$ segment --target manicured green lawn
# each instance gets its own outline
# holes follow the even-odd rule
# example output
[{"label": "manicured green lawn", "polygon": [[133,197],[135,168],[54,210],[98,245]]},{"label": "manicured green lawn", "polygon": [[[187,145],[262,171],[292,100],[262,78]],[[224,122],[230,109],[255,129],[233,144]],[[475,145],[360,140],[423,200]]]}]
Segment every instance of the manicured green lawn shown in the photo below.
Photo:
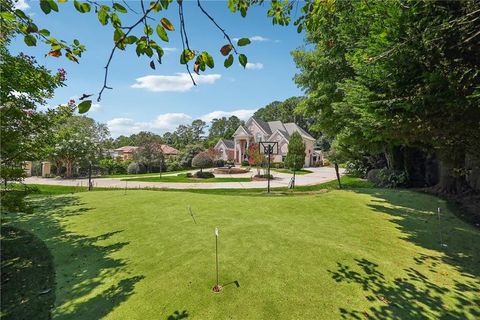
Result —
[{"label": "manicured green lawn", "polygon": [[[288,169],[271,169],[272,171],[277,172],[289,174],[293,174],[293,171]],[[294,172],[299,175],[303,175],[307,174],[312,173],[312,171],[305,169],[300,169],[302,170],[298,170]]]},{"label": "manicured green lawn", "polygon": [[[118,174],[104,175],[96,177],[95,176],[96,179],[101,178],[129,178],[142,177],[146,177],[159,176],[159,173],[146,173],[142,174]],[[172,174],[186,172],[186,170],[180,170],[178,171],[162,172],[162,175]]]},{"label": "manicured green lawn", "polygon": [[[188,315],[188,319],[477,319],[480,315],[480,232],[456,218],[442,199],[409,191],[360,188],[309,195],[281,196],[245,196],[137,190],[89,192],[34,198],[35,214],[9,214],[3,217],[3,227],[16,232],[2,233],[2,243],[18,241],[17,233],[32,240],[31,252],[25,249],[25,257],[2,259],[2,264],[15,261],[16,271],[32,267],[28,255],[45,251],[38,240],[43,241],[51,254],[42,253],[44,268],[38,271],[38,277],[24,276],[31,281],[39,281],[52,273],[49,262],[55,266],[55,288],[45,293],[50,282],[29,284],[30,288],[44,292],[15,300],[11,297],[22,290],[4,292],[3,273],[9,274],[10,280],[15,277],[14,271],[2,269],[2,309],[6,319],[15,319],[27,305],[36,311],[29,319],[48,319],[48,314],[36,304],[54,299],[53,319],[181,319]],[[214,229],[217,225],[220,230],[219,254],[220,268],[220,282],[226,286],[219,295],[211,292],[215,280]],[[188,205],[192,208],[197,223],[189,216]],[[440,222],[435,212],[439,206],[442,210]]]},{"label": "manicured green lawn", "polygon": [[156,182],[165,182],[188,183],[193,183],[191,182],[200,183],[224,182],[248,182],[252,180],[249,178],[229,178],[231,177],[225,178],[207,178],[203,179],[191,178],[187,177],[185,173],[172,176],[163,176],[160,178],[159,176],[151,177],[145,177],[129,179],[122,179],[124,180],[133,181]]}]

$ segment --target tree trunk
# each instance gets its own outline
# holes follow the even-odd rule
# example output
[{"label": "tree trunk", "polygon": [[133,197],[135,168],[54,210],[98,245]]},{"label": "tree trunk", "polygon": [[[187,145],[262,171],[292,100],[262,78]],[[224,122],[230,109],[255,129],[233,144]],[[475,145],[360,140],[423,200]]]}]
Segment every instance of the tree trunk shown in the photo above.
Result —
[{"label": "tree trunk", "polygon": [[465,161],[465,153],[457,152],[452,156],[441,160],[439,173],[440,175],[438,184],[434,188],[436,191],[441,193],[458,195],[470,192],[472,190],[468,183],[466,178]]},{"label": "tree trunk", "polygon": [[337,162],[334,163],[336,175],[339,187],[339,189],[342,189],[340,177],[339,171],[339,167]]},{"label": "tree trunk", "polygon": [[65,162],[66,170],[65,177],[68,178],[72,178],[73,176],[73,162],[72,160],[68,160]]}]

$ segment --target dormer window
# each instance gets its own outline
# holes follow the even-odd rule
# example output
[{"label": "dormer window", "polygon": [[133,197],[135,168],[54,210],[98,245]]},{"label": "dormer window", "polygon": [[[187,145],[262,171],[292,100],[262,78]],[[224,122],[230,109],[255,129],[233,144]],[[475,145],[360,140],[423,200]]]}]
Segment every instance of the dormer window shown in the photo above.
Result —
[{"label": "dormer window", "polygon": [[255,142],[261,142],[262,138],[261,140],[261,134],[259,133],[257,133],[255,137]]}]

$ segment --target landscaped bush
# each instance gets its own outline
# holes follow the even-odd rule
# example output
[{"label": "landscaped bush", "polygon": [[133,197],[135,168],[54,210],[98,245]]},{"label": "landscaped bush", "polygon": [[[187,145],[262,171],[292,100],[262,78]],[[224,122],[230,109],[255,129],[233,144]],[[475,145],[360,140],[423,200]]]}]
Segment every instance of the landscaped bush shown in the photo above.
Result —
[{"label": "landscaped bush", "polygon": [[218,160],[214,160],[214,167],[224,167],[225,165],[225,161],[222,159],[216,159]]},{"label": "landscaped bush", "polygon": [[204,168],[209,168],[213,166],[213,161],[207,152],[201,152],[195,156],[192,160],[192,166],[196,168],[199,168],[201,172]]},{"label": "landscaped bush", "polygon": [[346,172],[350,175],[363,178],[367,175],[368,168],[364,161],[358,160],[352,160],[346,162]]},{"label": "landscaped bush", "polygon": [[197,172],[192,176],[195,178],[205,179],[209,178],[213,178],[215,177],[213,173],[209,172],[197,171],[199,172]]},{"label": "landscaped bush", "polygon": [[235,165],[233,160],[227,160],[225,163],[226,166],[234,166]]},{"label": "landscaped bush", "polygon": [[330,162],[328,159],[323,159],[323,164],[321,165],[326,166],[330,166],[331,163]]},{"label": "landscaped bush", "polygon": [[26,203],[25,198],[28,192],[15,190],[2,190],[1,195],[1,202],[0,209],[2,213],[15,212],[19,212],[32,213],[34,209]]},{"label": "landscaped bush", "polygon": [[370,170],[369,170],[366,176],[367,180],[373,183],[374,185],[379,186],[380,184],[380,180],[379,175],[380,169],[372,169]]},{"label": "landscaped bush", "polygon": [[249,162],[245,160],[241,162],[241,166],[250,166]]},{"label": "landscaped bush", "polygon": [[[267,174],[258,174],[254,176],[254,178],[259,179],[268,179],[269,175]],[[273,179],[274,178],[272,174],[270,174],[270,179]]]},{"label": "landscaped bush", "polygon": [[273,162],[272,164],[271,162],[271,167],[274,168],[278,169],[286,167],[285,166],[283,162]]},{"label": "landscaped bush", "polygon": [[367,179],[371,182],[376,186],[380,187],[393,188],[404,186],[407,184],[407,177],[405,172],[386,168],[381,169],[374,169],[370,170],[367,174]]},{"label": "landscaped bush", "polygon": [[146,172],[146,169],[144,165],[136,162],[133,162],[128,165],[127,172],[129,174],[141,174]]},{"label": "landscaped bush", "polygon": [[174,161],[167,163],[167,170],[170,171],[178,171],[182,169],[182,167],[178,161]]}]

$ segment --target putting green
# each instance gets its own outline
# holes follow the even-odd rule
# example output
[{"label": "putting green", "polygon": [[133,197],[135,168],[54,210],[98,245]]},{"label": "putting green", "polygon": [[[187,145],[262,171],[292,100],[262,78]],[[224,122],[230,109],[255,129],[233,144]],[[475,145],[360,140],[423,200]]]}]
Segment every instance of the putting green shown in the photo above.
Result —
[{"label": "putting green", "polygon": [[[52,254],[56,273],[55,306],[52,313],[54,319],[260,319],[336,319],[343,318],[366,319],[475,319],[480,317],[480,232],[456,218],[441,199],[408,191],[376,189],[358,189],[347,191],[333,191],[317,195],[256,197],[149,191],[107,191],[62,195],[34,200],[37,207],[34,214],[10,216],[3,223],[32,233],[46,244]],[[217,294],[210,292],[215,283],[214,229],[217,225],[220,231],[219,244],[220,282],[225,286],[223,292]],[[196,225],[187,208],[190,204],[195,217]],[[436,211],[439,206],[442,211],[439,223]]]}]

